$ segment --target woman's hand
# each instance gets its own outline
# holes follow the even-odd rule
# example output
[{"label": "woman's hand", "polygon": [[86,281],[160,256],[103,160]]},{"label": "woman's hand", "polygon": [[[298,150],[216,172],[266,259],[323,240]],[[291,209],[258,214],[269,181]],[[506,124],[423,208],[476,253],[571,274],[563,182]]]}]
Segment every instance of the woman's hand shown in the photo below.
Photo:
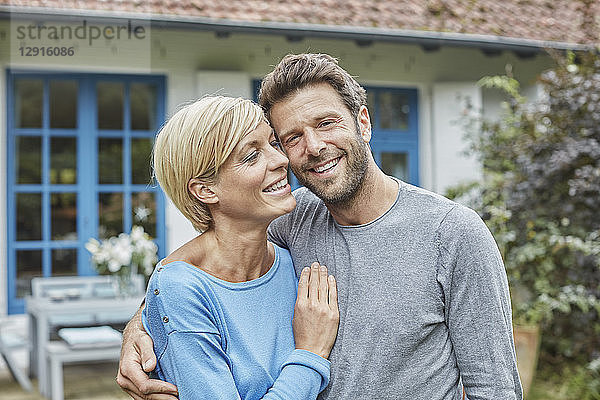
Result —
[{"label": "woman's hand", "polygon": [[300,276],[293,321],[293,330],[296,348],[307,350],[327,358],[336,339],[339,322],[339,314],[336,282],[333,276],[328,275],[327,268],[316,262],[309,267],[304,268]]}]

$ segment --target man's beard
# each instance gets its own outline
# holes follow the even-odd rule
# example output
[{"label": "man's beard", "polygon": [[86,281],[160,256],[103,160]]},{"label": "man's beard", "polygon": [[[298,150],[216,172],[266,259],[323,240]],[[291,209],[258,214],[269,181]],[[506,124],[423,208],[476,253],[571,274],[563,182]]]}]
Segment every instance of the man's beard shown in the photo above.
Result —
[{"label": "man's beard", "polygon": [[[301,166],[300,171],[293,170],[299,182],[320,198],[327,204],[340,206],[348,204],[355,198],[364,180],[368,166],[368,155],[366,147],[362,141],[356,136],[355,140],[351,141],[349,153],[341,150],[337,152],[325,152],[317,157],[312,157],[308,162]],[[328,179],[323,179],[316,182],[311,182],[308,170],[319,164],[341,156],[345,156],[347,165],[345,172],[341,177],[335,176]]]}]

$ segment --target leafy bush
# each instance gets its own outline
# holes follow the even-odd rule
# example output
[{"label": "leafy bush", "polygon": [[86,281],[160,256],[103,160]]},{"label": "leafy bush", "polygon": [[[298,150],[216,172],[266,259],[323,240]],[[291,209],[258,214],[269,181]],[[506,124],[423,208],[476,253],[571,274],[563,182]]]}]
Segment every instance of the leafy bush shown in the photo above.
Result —
[{"label": "leafy bush", "polygon": [[507,97],[500,120],[494,121],[485,120],[469,106],[470,111],[464,122],[472,153],[478,157],[483,167],[483,180],[453,187],[447,194],[458,201],[466,203],[478,211],[496,238],[504,258],[510,283],[514,317],[516,323],[541,323],[543,337],[541,354],[545,361],[559,364],[565,361],[589,362],[600,355],[600,61],[596,54],[569,55],[565,57],[556,56],[557,65],[538,79],[543,94],[539,100],[530,103],[519,93],[519,83],[510,76],[495,76],[482,79],[479,83],[484,87],[501,89]]}]

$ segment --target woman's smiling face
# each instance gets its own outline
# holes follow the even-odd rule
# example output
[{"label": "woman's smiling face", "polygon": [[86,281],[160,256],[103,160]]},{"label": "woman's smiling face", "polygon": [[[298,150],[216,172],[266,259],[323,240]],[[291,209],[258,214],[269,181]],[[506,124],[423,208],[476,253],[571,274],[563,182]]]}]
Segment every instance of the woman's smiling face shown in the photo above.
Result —
[{"label": "woman's smiling face", "polygon": [[263,121],[240,141],[220,169],[216,183],[210,187],[218,198],[218,202],[215,206],[219,213],[241,221],[246,220],[253,220],[257,222],[270,221],[293,210],[296,204],[288,182],[287,173],[288,160],[280,147],[279,142],[272,128]]}]

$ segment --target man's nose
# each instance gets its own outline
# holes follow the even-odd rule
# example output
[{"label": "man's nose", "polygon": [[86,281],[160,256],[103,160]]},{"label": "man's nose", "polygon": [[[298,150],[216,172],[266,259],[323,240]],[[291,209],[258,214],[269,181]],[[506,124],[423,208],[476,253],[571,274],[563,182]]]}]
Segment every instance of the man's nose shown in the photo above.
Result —
[{"label": "man's nose", "polygon": [[322,139],[319,134],[312,129],[306,129],[304,133],[306,148],[307,153],[314,156],[318,156],[322,150],[326,148],[326,144]]}]

